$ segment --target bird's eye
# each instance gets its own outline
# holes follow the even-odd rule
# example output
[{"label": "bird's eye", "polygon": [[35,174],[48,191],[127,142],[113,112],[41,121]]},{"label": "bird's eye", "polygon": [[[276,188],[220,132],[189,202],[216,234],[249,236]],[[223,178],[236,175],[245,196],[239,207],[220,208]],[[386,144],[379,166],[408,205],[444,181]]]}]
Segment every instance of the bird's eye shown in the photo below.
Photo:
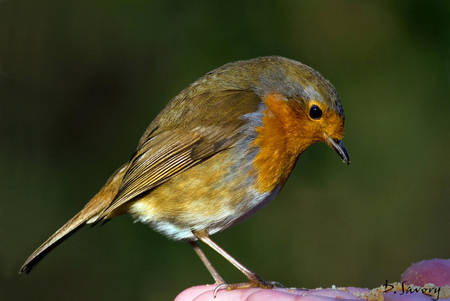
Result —
[{"label": "bird's eye", "polygon": [[316,105],[312,105],[310,109],[310,110],[309,114],[312,119],[319,120],[322,116],[322,110]]}]

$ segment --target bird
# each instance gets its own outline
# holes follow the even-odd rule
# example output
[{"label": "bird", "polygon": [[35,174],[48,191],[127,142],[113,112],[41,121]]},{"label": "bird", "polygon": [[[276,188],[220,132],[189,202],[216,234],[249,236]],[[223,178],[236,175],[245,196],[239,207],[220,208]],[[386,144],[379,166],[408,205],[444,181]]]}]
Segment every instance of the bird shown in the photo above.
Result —
[{"label": "bird", "polygon": [[[213,241],[210,236],[245,220],[270,202],[281,190],[293,170],[300,155],[313,143],[324,142],[335,150],[345,163],[350,164],[349,156],[343,143],[345,116],[339,96],[332,84],[315,70],[300,62],[279,56],[268,56],[228,63],[206,74],[188,86],[170,101],[146,129],[129,161],[117,169],[100,190],[85,206],[82,210],[59,229],[32,253],[20,269],[19,273],[29,273],[44,256],[60,243],[85,225],[95,225],[126,213],[172,240],[189,242],[210,273],[218,286],[228,290],[252,287],[271,289],[276,284],[264,280],[239,262]],[[248,282],[226,283],[208,259],[197,242],[202,241],[225,258],[248,278]]]}]

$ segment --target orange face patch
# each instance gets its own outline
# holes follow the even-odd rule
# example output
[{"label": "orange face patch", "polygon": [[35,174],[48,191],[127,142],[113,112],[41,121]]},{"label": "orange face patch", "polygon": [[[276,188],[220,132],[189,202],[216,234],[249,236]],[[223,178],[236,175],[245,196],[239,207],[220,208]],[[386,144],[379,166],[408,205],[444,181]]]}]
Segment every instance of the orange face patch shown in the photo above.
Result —
[{"label": "orange face patch", "polygon": [[261,192],[269,192],[276,188],[279,184],[283,185],[291,173],[301,153],[314,143],[325,140],[324,133],[336,139],[341,139],[343,135],[343,124],[342,120],[338,114],[320,103],[321,108],[323,112],[323,118],[320,120],[313,120],[309,118],[309,106],[295,100],[287,101],[283,95],[277,94],[269,94],[264,99],[267,109],[263,111],[264,116],[262,122],[262,126],[256,128],[258,135],[254,141],[252,146],[257,146],[260,150],[254,161],[254,165],[255,169],[258,173],[258,185],[257,189]]}]

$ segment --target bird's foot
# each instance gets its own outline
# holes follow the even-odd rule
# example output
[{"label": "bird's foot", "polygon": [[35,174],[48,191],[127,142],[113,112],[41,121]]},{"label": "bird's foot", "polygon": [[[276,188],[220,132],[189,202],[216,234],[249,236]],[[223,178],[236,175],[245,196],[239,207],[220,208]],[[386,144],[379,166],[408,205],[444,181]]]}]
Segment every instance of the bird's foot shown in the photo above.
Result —
[{"label": "bird's foot", "polygon": [[264,289],[272,289],[276,287],[282,287],[284,286],[280,283],[275,281],[266,281],[262,279],[257,275],[256,274],[251,276],[251,278],[249,282],[238,283],[234,283],[230,284],[226,283],[219,284],[215,289],[213,294],[215,299],[217,292],[221,289],[225,289],[229,291],[237,289],[254,288],[258,287]]}]

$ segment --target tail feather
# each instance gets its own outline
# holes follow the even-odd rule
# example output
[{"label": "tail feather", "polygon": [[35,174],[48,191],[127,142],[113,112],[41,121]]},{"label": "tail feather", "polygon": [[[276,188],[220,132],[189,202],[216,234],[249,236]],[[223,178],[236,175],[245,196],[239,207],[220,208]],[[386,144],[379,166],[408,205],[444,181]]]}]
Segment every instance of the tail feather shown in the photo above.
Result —
[{"label": "tail feather", "polygon": [[81,212],[75,216],[68,222],[63,226],[49,238],[37,249],[32,253],[21,268],[19,274],[24,272],[28,273],[39,263],[41,259],[62,242],[84,226],[85,221],[79,218]]},{"label": "tail feather", "polygon": [[109,178],[107,182],[102,188],[90,201],[84,208],[50,237],[38,248],[32,253],[20,269],[19,274],[24,272],[29,273],[40,261],[47,254],[54,248],[81,228],[86,224],[94,222],[101,212],[102,213],[114,199],[119,188],[128,165],[123,165]]}]

